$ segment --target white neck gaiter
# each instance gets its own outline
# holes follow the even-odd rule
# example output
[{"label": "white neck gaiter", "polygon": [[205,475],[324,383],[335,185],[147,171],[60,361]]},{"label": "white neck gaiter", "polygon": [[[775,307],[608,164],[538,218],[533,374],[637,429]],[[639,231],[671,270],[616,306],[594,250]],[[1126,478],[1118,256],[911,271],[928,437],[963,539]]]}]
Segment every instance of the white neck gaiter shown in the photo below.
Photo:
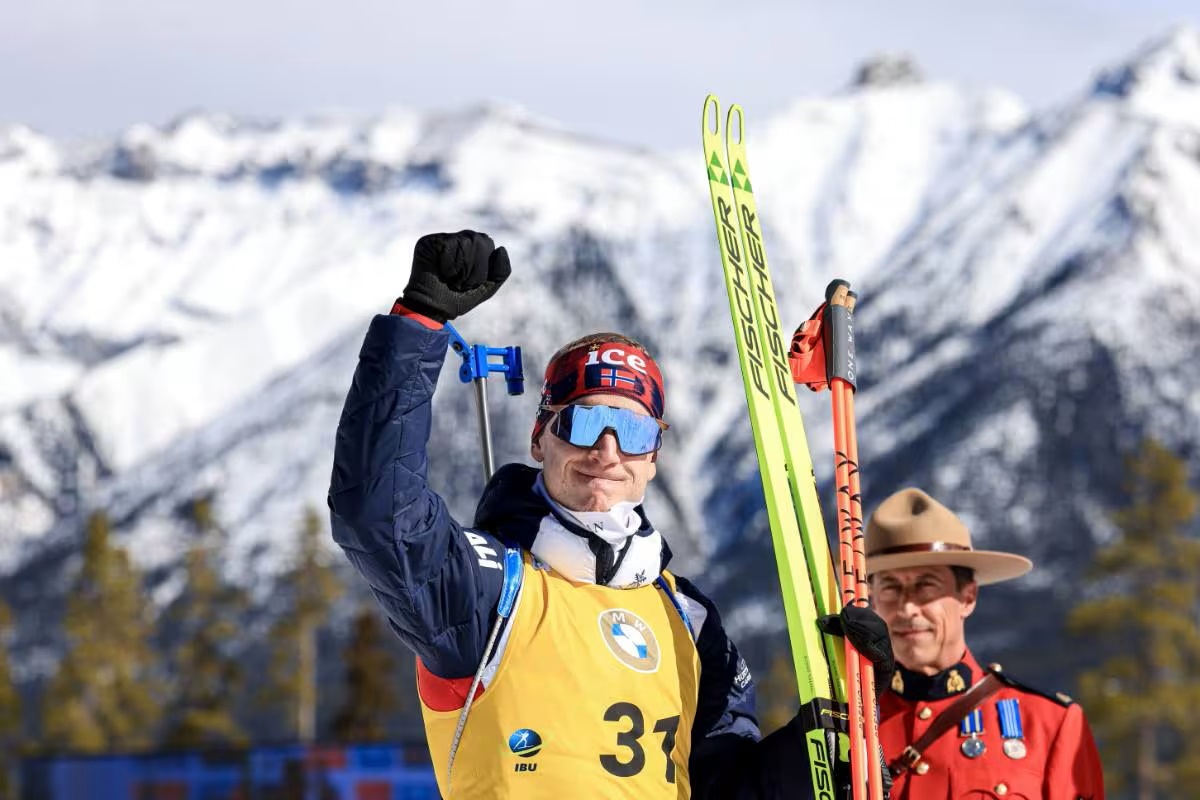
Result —
[{"label": "white neck gaiter", "polygon": [[[620,565],[606,585],[615,588],[635,588],[652,582],[661,573],[662,537],[657,530],[639,534],[642,520],[636,509],[641,501],[625,501],[604,512],[573,511],[565,508],[550,497],[539,475],[533,488],[562,516],[605,541],[613,549],[613,559],[621,558]],[[556,572],[576,583],[596,583],[596,558],[586,538],[568,529],[552,513],[543,518],[530,550],[533,555],[545,562]],[[628,543],[628,548],[622,559],[621,553]]]}]

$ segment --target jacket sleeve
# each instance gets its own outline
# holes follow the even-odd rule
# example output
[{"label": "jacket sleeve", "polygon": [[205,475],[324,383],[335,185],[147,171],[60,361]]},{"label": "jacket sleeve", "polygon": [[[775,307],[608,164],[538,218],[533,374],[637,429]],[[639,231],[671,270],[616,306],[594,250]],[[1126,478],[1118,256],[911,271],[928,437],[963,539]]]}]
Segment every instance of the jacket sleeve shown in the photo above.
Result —
[{"label": "jacket sleeve", "polygon": [[676,578],[680,591],[686,598],[702,606],[704,613],[697,639],[701,670],[698,705],[692,732],[692,746],[689,767],[693,800],[765,800],[779,798],[802,800],[813,797],[807,757],[807,745],[795,721],[762,738],[755,715],[755,690],[749,669],[723,628],[716,606],[684,578]]},{"label": "jacket sleeve", "polygon": [[465,531],[450,515],[444,501],[427,486],[427,445],[431,429],[431,400],[450,339],[448,333],[395,314],[374,317],[360,352],[359,361],[337,428],[332,477],[328,498],[333,536],[355,568],[363,575],[398,635],[434,675],[453,679],[473,674],[482,654],[503,581],[503,549],[496,539],[483,532]]},{"label": "jacket sleeve", "polygon": [[1068,707],[1062,724],[1052,744],[1047,760],[1043,796],[1049,800],[1075,800],[1080,797],[1089,800],[1104,800],[1103,770],[1092,733],[1080,706],[1073,704]]}]

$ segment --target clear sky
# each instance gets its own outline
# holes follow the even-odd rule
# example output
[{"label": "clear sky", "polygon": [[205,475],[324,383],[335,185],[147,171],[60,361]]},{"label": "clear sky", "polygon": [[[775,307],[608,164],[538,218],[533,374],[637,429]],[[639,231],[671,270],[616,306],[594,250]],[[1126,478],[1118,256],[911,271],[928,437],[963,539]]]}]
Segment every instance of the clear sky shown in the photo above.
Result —
[{"label": "clear sky", "polygon": [[1189,0],[849,0],[602,0],[290,0],[13,0],[0,18],[0,122],[20,122],[52,134],[73,137],[112,133],[136,121],[163,124],[182,112],[199,109],[276,116],[340,109],[367,113],[395,106],[423,109],[452,109],[487,100],[508,101],[583,133],[655,148],[691,145],[703,98],[710,90],[758,115],[770,114],[797,97],[828,94],[844,86],[861,60],[882,50],[911,52],[928,76],[972,86],[1000,86],[1013,91],[1035,106],[1051,104],[1084,87],[1097,69],[1125,58],[1146,41],[1180,24],[1200,25],[1200,2]]}]

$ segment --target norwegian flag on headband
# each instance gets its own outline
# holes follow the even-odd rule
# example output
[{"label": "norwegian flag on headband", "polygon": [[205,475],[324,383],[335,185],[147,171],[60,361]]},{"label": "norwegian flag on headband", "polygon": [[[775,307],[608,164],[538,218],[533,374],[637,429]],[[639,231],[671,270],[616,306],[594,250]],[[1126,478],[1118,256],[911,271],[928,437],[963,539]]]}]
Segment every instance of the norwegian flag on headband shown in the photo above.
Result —
[{"label": "norwegian flag on headband", "polygon": [[[555,406],[568,404],[585,395],[605,393],[626,396],[635,400],[656,418],[663,419],[665,403],[662,376],[657,364],[645,351],[635,346],[615,341],[608,342],[601,341],[583,345],[564,354],[547,365],[540,404],[544,406]],[[550,414],[544,411],[539,413],[533,436],[535,441]]]},{"label": "norwegian flag on headband", "polygon": [[607,388],[625,388],[640,394],[644,391],[639,378],[630,373],[626,373],[614,367],[586,366],[585,371],[585,386],[590,387],[594,385]]}]

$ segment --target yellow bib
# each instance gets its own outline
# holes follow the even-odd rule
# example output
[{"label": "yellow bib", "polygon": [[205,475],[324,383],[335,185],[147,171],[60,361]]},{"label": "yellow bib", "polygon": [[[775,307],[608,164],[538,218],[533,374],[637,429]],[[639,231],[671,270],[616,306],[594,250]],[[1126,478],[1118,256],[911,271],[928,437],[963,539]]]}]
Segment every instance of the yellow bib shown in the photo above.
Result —
[{"label": "yellow bib", "polygon": [[[547,569],[533,567],[528,554],[524,555],[522,592],[509,624],[508,641],[488,688],[472,706],[454,763],[451,794],[446,790],[446,766],[459,711],[436,712],[421,704],[427,736],[441,794],[449,798],[640,798],[687,798],[690,794],[688,771],[692,727],[697,703],[700,662],[691,634],[668,594],[653,584],[630,590],[572,583]],[[673,591],[674,579],[663,573]]]}]

